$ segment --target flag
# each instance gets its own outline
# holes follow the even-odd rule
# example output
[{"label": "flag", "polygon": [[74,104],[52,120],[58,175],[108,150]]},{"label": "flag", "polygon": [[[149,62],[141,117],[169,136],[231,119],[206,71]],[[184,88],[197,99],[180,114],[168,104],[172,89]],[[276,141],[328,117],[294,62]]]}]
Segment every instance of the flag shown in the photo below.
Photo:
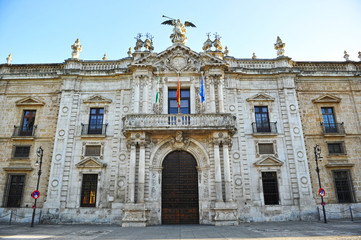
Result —
[{"label": "flag", "polygon": [[155,103],[158,103],[159,99],[159,75],[158,73],[157,86],[157,90]]},{"label": "flag", "polygon": [[180,87],[179,74],[178,75],[178,80],[177,93],[177,97],[178,109],[180,112]]},{"label": "flag", "polygon": [[203,78],[203,74],[201,74],[201,84],[200,88],[199,93],[201,99],[201,103],[203,103],[205,100],[204,85]]}]

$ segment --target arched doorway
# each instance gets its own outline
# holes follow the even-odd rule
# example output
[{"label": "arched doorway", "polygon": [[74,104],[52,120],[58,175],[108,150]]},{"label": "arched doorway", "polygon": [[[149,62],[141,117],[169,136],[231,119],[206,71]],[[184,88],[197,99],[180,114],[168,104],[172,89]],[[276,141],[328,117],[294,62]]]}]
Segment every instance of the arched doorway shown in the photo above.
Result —
[{"label": "arched doorway", "polygon": [[198,176],[196,167],[197,163],[192,155],[184,151],[174,151],[167,155],[163,162],[162,183],[162,224],[199,224],[199,212],[198,189]]}]

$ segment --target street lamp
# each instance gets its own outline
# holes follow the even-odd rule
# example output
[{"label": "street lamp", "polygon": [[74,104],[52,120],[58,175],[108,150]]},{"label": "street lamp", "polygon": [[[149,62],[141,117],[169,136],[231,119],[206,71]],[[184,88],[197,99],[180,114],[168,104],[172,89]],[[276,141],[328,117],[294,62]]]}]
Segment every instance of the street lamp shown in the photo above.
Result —
[{"label": "street lamp", "polygon": [[[36,190],[38,191],[39,190],[39,186],[41,173],[42,162],[43,154],[43,150],[41,146],[37,149],[37,159],[35,165],[38,166],[39,166],[38,175],[37,186]],[[33,209],[32,219],[31,226],[32,228],[34,225],[35,212],[36,208],[37,198],[35,198]],[[40,158],[40,162],[39,164],[39,160]]]},{"label": "street lamp", "polygon": [[[319,186],[320,190],[322,188],[321,183],[320,177],[318,164],[318,160],[321,161],[322,161],[323,158],[321,156],[321,148],[317,143],[316,146],[314,148],[315,157],[316,165],[316,171],[318,176]],[[321,196],[320,194],[321,198],[321,203],[323,211],[324,221],[324,223],[327,223],[325,207],[325,203],[324,202],[322,194]]]}]

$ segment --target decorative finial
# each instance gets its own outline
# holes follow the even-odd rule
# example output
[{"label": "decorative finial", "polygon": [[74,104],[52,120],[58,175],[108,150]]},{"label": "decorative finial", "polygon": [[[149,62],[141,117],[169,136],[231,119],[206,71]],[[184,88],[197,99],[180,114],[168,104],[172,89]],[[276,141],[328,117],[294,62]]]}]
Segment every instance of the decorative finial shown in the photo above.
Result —
[{"label": "decorative finial", "polygon": [[216,40],[220,40],[221,38],[221,36],[216,32],[214,35]]},{"label": "decorative finial", "polygon": [[145,50],[152,51],[154,50],[153,43],[153,38],[154,38],[150,33],[146,33],[146,39],[143,43],[145,48],[147,49]]},{"label": "decorative finial", "polygon": [[183,24],[178,18],[177,20],[163,15],[163,17],[170,19],[171,20],[169,20],[162,22],[162,24],[169,25],[173,26],[173,32],[170,36],[172,43],[177,44],[179,43],[184,45],[186,43],[187,39],[186,35],[185,37],[186,31],[185,27],[196,27],[193,23],[186,21]]},{"label": "decorative finial", "polygon": [[360,60],[361,62],[361,51],[358,52],[358,57]]},{"label": "decorative finial", "polygon": [[280,57],[284,56],[284,54],[285,50],[284,52],[285,42],[284,44],[278,35],[277,38],[276,44],[274,44],[274,46],[277,51],[277,56]]},{"label": "decorative finial", "polygon": [[211,33],[209,32],[207,33],[206,34],[208,38],[209,40],[210,38]]},{"label": "decorative finial", "polygon": [[132,57],[133,54],[132,49],[131,47],[130,47],[127,53],[128,55],[128,57]]},{"label": "decorative finial", "polygon": [[10,65],[12,60],[12,54],[10,53],[6,59],[7,60],[7,64]]},{"label": "decorative finial", "polygon": [[253,59],[257,59],[257,57],[255,53],[253,53],[252,58]]},{"label": "decorative finial", "polygon": [[107,56],[106,53],[105,53],[102,59],[102,60],[106,61],[107,60]]},{"label": "decorative finial", "polygon": [[212,33],[208,32],[210,33],[206,33],[207,37],[208,37],[206,41],[204,42],[202,50],[203,49],[205,51],[209,50],[212,46],[213,43],[210,39],[210,34]]},{"label": "decorative finial", "polygon": [[213,42],[213,46],[217,49],[215,50],[221,51],[222,49],[221,40],[220,42],[221,37],[222,36],[218,35],[217,31],[214,35],[215,36],[215,40]]},{"label": "decorative finial", "polygon": [[344,59],[347,61],[349,61],[349,57],[350,57],[346,50],[344,52]]},{"label": "decorative finial", "polygon": [[72,50],[73,50],[72,54],[72,58],[78,60],[79,60],[79,54],[82,50],[82,45],[81,47],[80,42],[78,38],[73,45],[71,45]]},{"label": "decorative finial", "polygon": [[137,40],[141,39],[142,36],[144,36],[140,33],[139,32],[135,38]]},{"label": "decorative finial", "polygon": [[227,56],[228,56],[229,52],[228,47],[226,45],[225,48],[224,55]]}]

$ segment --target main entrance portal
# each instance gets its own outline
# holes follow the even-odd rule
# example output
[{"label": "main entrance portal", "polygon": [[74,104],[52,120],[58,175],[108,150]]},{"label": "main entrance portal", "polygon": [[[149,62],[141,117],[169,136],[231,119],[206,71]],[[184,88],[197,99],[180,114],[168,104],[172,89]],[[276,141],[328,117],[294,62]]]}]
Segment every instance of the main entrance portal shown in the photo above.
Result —
[{"label": "main entrance portal", "polygon": [[183,151],[175,151],[167,155],[163,162],[162,185],[162,224],[199,224],[199,213],[198,190],[198,176],[196,167],[197,163],[192,155]]}]

